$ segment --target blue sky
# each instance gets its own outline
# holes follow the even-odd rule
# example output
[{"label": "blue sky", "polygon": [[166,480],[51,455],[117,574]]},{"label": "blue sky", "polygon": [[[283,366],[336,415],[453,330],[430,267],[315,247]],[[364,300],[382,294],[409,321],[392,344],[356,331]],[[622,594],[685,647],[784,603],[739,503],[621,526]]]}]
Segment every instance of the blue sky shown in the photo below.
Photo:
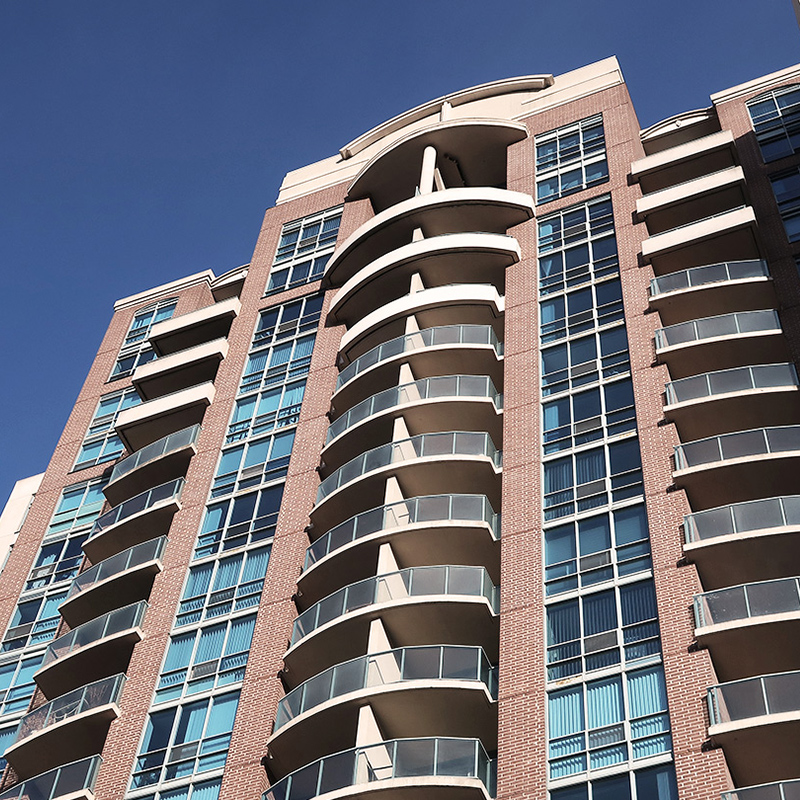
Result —
[{"label": "blue sky", "polygon": [[800,61],[800,35],[790,0],[590,0],[421,0],[282,3],[271,0],[1,0],[0,11],[0,335],[0,504],[16,479],[44,470],[102,337],[116,299],[209,267],[218,274],[250,260],[264,210],[273,203],[284,172],[336,153],[340,146],[379,122],[421,102],[467,86],[514,75],[565,72],[610,55],[618,55],[643,127],[685,109],[707,106],[709,94]]}]

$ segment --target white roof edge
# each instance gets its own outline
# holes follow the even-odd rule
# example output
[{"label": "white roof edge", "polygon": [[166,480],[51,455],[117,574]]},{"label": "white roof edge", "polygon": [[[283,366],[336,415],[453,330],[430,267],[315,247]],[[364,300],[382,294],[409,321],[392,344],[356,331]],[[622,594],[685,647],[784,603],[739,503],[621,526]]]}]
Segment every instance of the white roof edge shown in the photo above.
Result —
[{"label": "white roof edge", "polygon": [[714,105],[730,101],[759,90],[767,90],[774,85],[782,83],[793,78],[800,80],[800,63],[786,68],[721,91],[711,95],[710,99]]},{"label": "white roof edge", "polygon": [[165,293],[180,291],[197,284],[206,283],[210,286],[217,278],[211,269],[196,273],[146,290],[133,295],[122,298],[116,301],[113,308],[115,312],[138,304],[149,299],[154,299]]},{"label": "white roof edge", "polygon": [[672,124],[683,120],[708,119],[714,115],[714,111],[713,106],[709,107],[680,112],[671,116],[658,121],[647,127],[640,130],[640,138],[644,140],[657,137],[659,129],[668,127]]}]

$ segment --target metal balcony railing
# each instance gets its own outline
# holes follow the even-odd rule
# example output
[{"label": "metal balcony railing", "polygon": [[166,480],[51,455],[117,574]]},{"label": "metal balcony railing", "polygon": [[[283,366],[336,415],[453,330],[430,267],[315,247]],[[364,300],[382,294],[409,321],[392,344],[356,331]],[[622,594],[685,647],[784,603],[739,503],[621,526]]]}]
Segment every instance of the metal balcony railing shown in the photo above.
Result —
[{"label": "metal balcony railing", "polygon": [[694,608],[695,624],[697,628],[731,622],[739,622],[749,619],[783,613],[800,612],[800,578],[793,577],[745,584],[713,591],[697,595],[694,599]]},{"label": "metal balcony railing", "polygon": [[800,451],[800,425],[757,429],[730,433],[689,442],[675,447],[675,465],[678,470],[730,460],[762,455],[796,451]]},{"label": "metal balcony railing", "polygon": [[769,364],[742,367],[712,372],[680,379],[666,384],[666,401],[668,405],[725,394],[763,388],[773,388],[798,386],[798,379],[794,364]]},{"label": "metal balcony railing", "polygon": [[717,283],[754,278],[769,277],[770,273],[766,261],[760,260],[744,260],[746,261],[726,262],[710,265],[701,266],[655,278],[651,280],[649,290],[650,296],[654,297],[671,292],[704,286]]},{"label": "metal balcony railing", "polygon": [[53,800],[82,791],[93,791],[99,769],[102,763],[102,759],[99,755],[73,762],[41,774],[18,784],[0,795],[0,800]]},{"label": "metal balcony railing", "polygon": [[199,437],[201,426],[197,424],[170,434],[146,446],[118,462],[114,467],[109,482],[112,483],[137,468],[149,462],[168,454],[185,448],[196,443]]},{"label": "metal balcony railing", "polygon": [[340,548],[363,537],[382,531],[422,523],[432,524],[457,521],[470,522],[487,522],[497,539],[500,534],[500,518],[484,495],[458,494],[448,494],[416,497],[375,508],[354,516],[333,528],[317,540],[307,549],[304,569],[310,568],[314,563]]},{"label": "metal balcony railing", "polygon": [[687,321],[656,330],[655,335],[656,350],[720,337],[781,330],[780,320],[776,311],[769,309],[733,313]]},{"label": "metal balcony railing", "polygon": [[754,677],[713,686],[708,689],[708,706],[711,725],[715,725],[789,712],[800,713],[800,670]]},{"label": "metal balcony railing", "polygon": [[152,508],[160,503],[174,499],[179,497],[184,484],[184,478],[179,478],[153,488],[130,499],[111,509],[96,520],[90,534],[90,538],[99,534],[110,527],[134,515]]},{"label": "metal balcony railing", "polygon": [[416,597],[445,595],[486,598],[494,612],[497,613],[499,604],[499,591],[484,568],[476,566],[448,566],[415,567],[381,575],[351,584],[329,595],[299,615],[294,623],[291,640],[292,645],[319,627],[336,618],[361,608],[379,603]]},{"label": "metal balcony railing", "polygon": [[731,790],[721,793],[721,800],[800,800],[800,778],[790,780]]},{"label": "metal balcony railing", "polygon": [[684,535],[686,543],[691,543],[728,535],[793,526],[800,528],[800,496],[782,496],[728,505],[688,515],[684,519]]}]

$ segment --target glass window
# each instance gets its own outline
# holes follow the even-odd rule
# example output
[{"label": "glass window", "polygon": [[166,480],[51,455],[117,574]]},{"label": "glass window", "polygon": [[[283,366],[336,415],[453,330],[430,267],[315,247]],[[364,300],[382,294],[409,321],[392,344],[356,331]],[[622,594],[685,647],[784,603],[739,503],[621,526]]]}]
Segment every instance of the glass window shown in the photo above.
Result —
[{"label": "glass window", "polygon": [[320,318],[324,296],[320,294],[307,297],[278,306],[267,309],[261,313],[254,335],[252,347],[254,349],[272,346],[279,342],[313,332],[317,328]]},{"label": "glass window", "polygon": [[121,441],[114,431],[114,427],[119,413],[124,410],[140,403],[141,399],[134,388],[129,388],[124,390],[101,397],[92,422],[85,437],[75,465],[75,469],[81,469],[99,463],[114,460],[123,453],[124,447]]},{"label": "glass window", "polygon": [[255,436],[298,423],[305,387],[305,379],[291,383],[274,386],[259,393],[249,395],[236,401],[227,436],[226,443],[239,441],[250,436]]},{"label": "glass window", "polygon": [[800,86],[792,85],[773,90],[750,101],[747,105],[764,162],[770,162],[793,154],[800,151]]},{"label": "glass window", "polygon": [[551,800],[678,800],[677,790],[673,765],[670,763],[635,771],[628,771],[613,776],[553,790],[549,793]]},{"label": "glass window", "polygon": [[13,725],[5,728],[0,728],[0,774],[4,770],[7,764],[6,760],[3,757],[5,750],[15,741],[17,730],[17,725]]},{"label": "glass window", "polygon": [[67,591],[61,591],[40,596],[37,598],[20,600],[13,616],[9,627],[0,646],[0,652],[7,652],[33,646],[45,644],[54,638],[61,619],[58,609],[59,604],[66,598]]},{"label": "glass window", "polygon": [[42,653],[28,658],[15,657],[15,660],[0,664],[0,717],[7,715],[18,714],[26,710],[36,687],[33,676],[40,666],[45,655]]},{"label": "glass window", "polygon": [[218,798],[221,785],[221,778],[215,780],[192,783],[176,788],[164,791],[158,792],[138,798],[138,800],[217,800]]},{"label": "glass window", "polygon": [[155,358],[156,354],[145,341],[153,325],[171,317],[177,305],[177,298],[170,298],[146,307],[135,313],[117,360],[112,372],[110,380],[121,378],[131,374],[136,367]]},{"label": "glass window", "polygon": [[773,190],[789,241],[792,242],[800,240],[800,167],[793,170],[777,174],[770,177]]},{"label": "glass window", "polygon": [[65,538],[63,534],[48,537],[43,543],[25,586],[26,591],[45,587],[49,585],[71,580],[77,575],[83,556],[82,545],[89,535],[89,531],[85,529],[81,532]]},{"label": "glass window", "polygon": [[268,437],[245,443],[223,451],[214,481],[211,494],[212,498],[223,496],[232,492],[260,485],[286,476],[296,430],[292,429]]},{"label": "glass window", "polygon": [[107,481],[100,479],[66,487],[63,491],[55,512],[51,520],[47,533],[48,537],[53,534],[90,526],[100,514],[105,503],[105,497],[102,491]]}]

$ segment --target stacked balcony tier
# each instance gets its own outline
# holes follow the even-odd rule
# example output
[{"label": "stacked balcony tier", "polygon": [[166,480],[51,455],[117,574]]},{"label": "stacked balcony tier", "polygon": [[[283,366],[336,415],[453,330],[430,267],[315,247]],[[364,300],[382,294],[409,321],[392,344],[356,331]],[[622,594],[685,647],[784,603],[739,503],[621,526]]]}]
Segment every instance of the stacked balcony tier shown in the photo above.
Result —
[{"label": "stacked balcony tier", "polygon": [[32,778],[20,782],[10,789],[0,793],[0,800],[93,800],[95,783],[102,759],[99,755],[73,762],[39,774]]}]

